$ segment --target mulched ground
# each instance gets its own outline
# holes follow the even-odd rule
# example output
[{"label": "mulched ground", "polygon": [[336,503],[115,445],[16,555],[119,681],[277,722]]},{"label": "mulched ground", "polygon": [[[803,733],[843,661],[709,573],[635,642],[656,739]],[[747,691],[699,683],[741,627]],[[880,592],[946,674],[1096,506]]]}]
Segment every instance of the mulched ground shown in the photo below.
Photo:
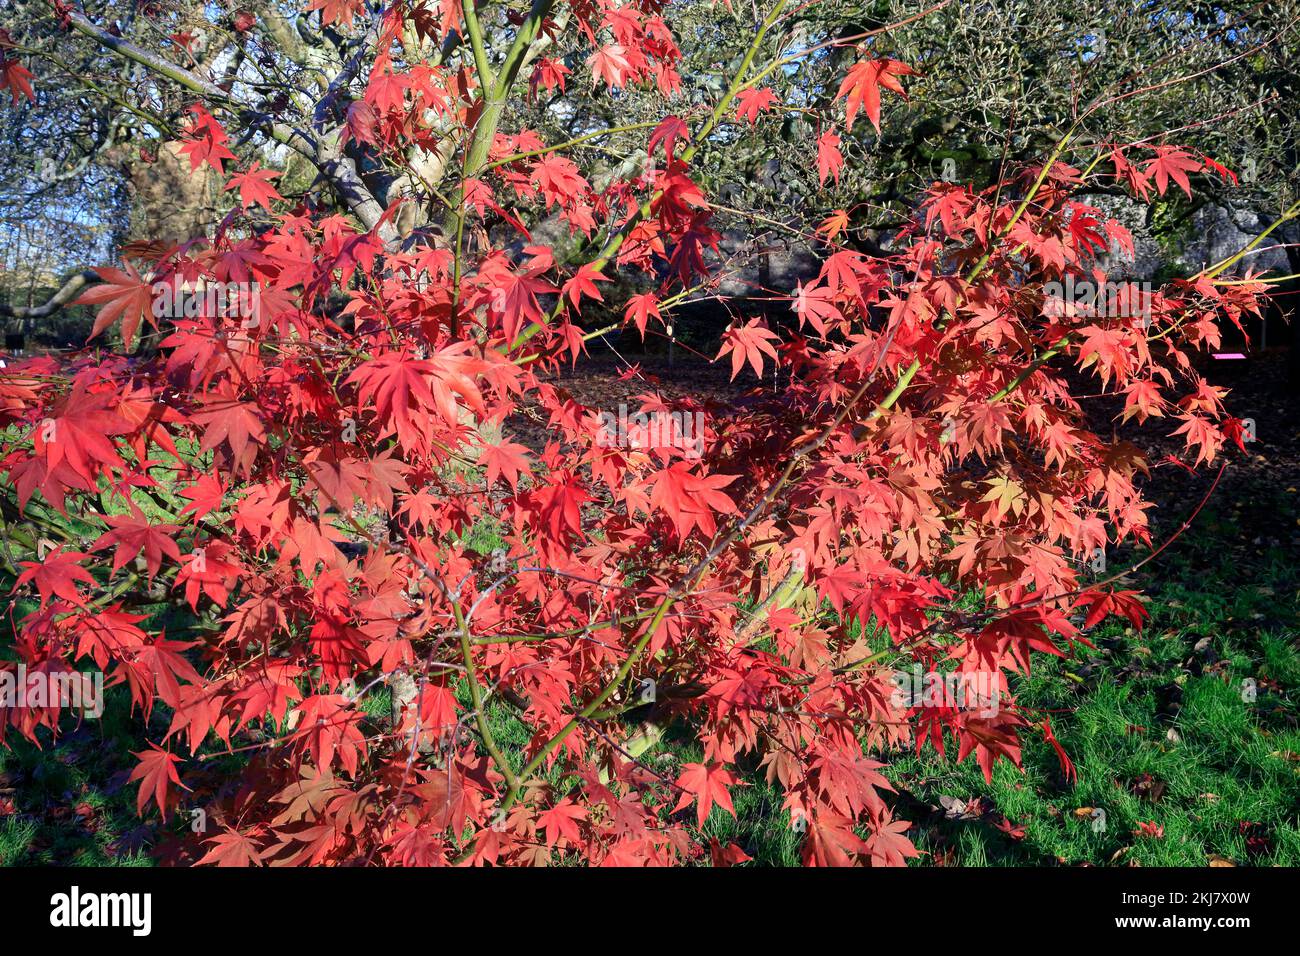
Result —
[{"label": "mulched ground", "polygon": [[[1300,563],[1300,383],[1287,348],[1269,349],[1244,361],[1226,360],[1203,362],[1201,372],[1211,384],[1230,390],[1224,402],[1233,416],[1256,421],[1257,442],[1247,443],[1245,455],[1233,445],[1227,455],[1229,463],[1211,497],[1206,510],[1230,514],[1237,533],[1220,536],[1223,545],[1251,556],[1267,551],[1270,546],[1290,548]],[[1157,466],[1147,487],[1148,498],[1162,505],[1151,514],[1157,537],[1175,531],[1207,493],[1218,469],[1218,461],[1212,466],[1202,466],[1194,477],[1176,466]],[[1120,434],[1147,449],[1152,462],[1180,450],[1181,440],[1158,437],[1166,430],[1149,420],[1145,429],[1120,429]],[[1123,402],[1104,400],[1095,408],[1096,427],[1103,428]]]}]

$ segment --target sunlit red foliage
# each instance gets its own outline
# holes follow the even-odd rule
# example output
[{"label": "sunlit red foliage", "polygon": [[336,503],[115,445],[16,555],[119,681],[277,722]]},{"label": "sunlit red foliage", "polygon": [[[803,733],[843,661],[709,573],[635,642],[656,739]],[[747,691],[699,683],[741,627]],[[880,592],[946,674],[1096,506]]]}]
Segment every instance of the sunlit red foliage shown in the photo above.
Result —
[{"label": "sunlit red foliage", "polygon": [[[1125,416],[1181,437],[1194,464],[1215,463],[1234,434],[1219,391],[1196,375],[1191,357],[1219,342],[1219,324],[1256,311],[1260,286],[1202,276],[1155,291],[1136,316],[1049,301],[1044,283],[1093,274],[1099,252],[1132,243],[1124,227],[1073,198],[1088,181],[1157,195],[1205,165],[1187,151],[1110,146],[1088,177],[1055,154],[985,191],[936,182],[883,259],[841,245],[849,214],[827,208],[820,274],[789,293],[789,313],[735,322],[718,358],[770,382],[739,410],[707,417],[699,458],[679,447],[611,447],[601,440],[601,410],[579,406],[550,374],[584,352],[583,312],[600,302],[641,332],[665,330],[682,290],[711,290],[724,270],[710,197],[692,180],[691,160],[717,122],[767,123],[780,107],[757,89],[714,118],[670,116],[646,136],[658,168],[595,190],[581,167],[527,130],[497,134],[486,164],[456,190],[468,212],[464,241],[391,241],[343,216],[289,207],[257,164],[240,169],[215,110],[193,106],[184,153],[222,172],[242,206],[216,236],[104,273],[87,300],[101,309],[93,347],[72,357],[10,361],[0,374],[0,420],[11,427],[0,458],[35,538],[49,534],[43,515],[74,513],[97,530],[24,562],[18,584],[41,604],[17,624],[16,652],[30,670],[93,663],[171,725],[140,744],[135,780],[146,812],[203,806],[220,829],[186,851],[201,863],[527,864],[569,855],[597,865],[745,859],[698,832],[708,814],[729,813],[745,764],[781,788],[809,865],[900,865],[915,853],[885,777],[888,749],[929,744],[990,768],[1051,727],[1014,704],[1005,677],[1028,672],[1036,655],[1061,655],[1107,614],[1144,622],[1137,596],[1080,571],[1094,549],[1149,540],[1142,451],[1090,428],[1075,383],[1125,396]],[[421,139],[427,110],[475,123],[480,93],[458,73],[397,65],[381,53],[347,122],[350,136],[396,155]],[[588,82],[677,88],[676,47],[651,3],[616,8],[603,2],[571,6],[578,23],[609,27],[617,41],[591,47]],[[262,288],[254,316],[208,312],[171,321],[156,354],[116,356],[98,347],[113,326],[130,339],[153,324],[148,288],[249,281]],[[1004,696],[997,710],[899,707],[889,675],[913,662],[998,674]],[[865,57],[849,67],[820,150],[834,149],[861,113],[875,126],[912,71],[900,62]],[[648,711],[698,737],[703,757],[667,778],[633,758],[628,740]],[[555,208],[577,233],[620,237],[605,256],[567,270],[524,227]],[[153,587],[197,612],[195,628],[168,634],[132,608]],[[411,679],[414,699],[396,725],[361,710],[364,693]],[[485,716],[490,705],[514,712],[530,736],[521,752],[502,748]],[[9,710],[12,730],[35,739],[58,723],[56,711]],[[241,777],[222,787],[200,757],[233,750],[248,760]],[[530,85],[563,91],[568,68],[540,58]],[[511,429],[525,415],[550,429],[544,448],[528,448]],[[474,527],[496,530],[507,553],[475,554],[466,543]],[[360,14],[358,3],[329,0],[312,6],[343,25]],[[633,301],[612,301],[613,272],[643,279]],[[5,88],[26,94],[25,70],[3,57]],[[254,233],[239,216],[272,210],[273,226]],[[843,155],[822,152],[823,176],[839,176]]]}]

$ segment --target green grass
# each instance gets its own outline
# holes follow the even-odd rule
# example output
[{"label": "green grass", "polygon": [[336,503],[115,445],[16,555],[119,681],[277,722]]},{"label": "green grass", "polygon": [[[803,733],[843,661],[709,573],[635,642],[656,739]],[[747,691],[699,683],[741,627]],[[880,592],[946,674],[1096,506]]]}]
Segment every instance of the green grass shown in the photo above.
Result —
[{"label": "green grass", "polygon": [[129,751],[141,749],[138,713],[134,719],[129,716],[130,700],[126,689],[119,687],[106,689],[103,719],[86,721],[79,727],[69,720],[56,746],[50,746],[47,732],[41,731],[43,749],[10,732],[8,749],[0,748],[0,786],[14,792],[0,795],[0,866],[38,865],[151,866],[147,851],[155,836],[152,827],[142,824],[135,812],[135,785],[126,783],[130,767],[135,763]]}]

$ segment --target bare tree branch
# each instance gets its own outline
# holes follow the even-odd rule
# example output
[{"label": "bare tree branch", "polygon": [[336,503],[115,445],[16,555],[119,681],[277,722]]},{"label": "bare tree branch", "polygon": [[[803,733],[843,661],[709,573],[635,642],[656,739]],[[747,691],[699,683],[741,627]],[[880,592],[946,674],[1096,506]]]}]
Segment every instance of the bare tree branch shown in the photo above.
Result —
[{"label": "bare tree branch", "polygon": [[64,278],[57,292],[42,304],[28,307],[14,306],[0,302],[0,318],[16,318],[20,320],[24,329],[28,321],[48,317],[72,302],[86,286],[100,281],[99,274],[89,269],[73,271]]},{"label": "bare tree branch", "polygon": [[[362,180],[353,162],[343,155],[337,130],[321,133],[317,140],[301,131],[280,123],[270,123],[265,127],[273,138],[296,150],[315,165],[330,183],[348,208],[368,230],[377,229],[379,237],[386,246],[395,246],[400,240],[397,228],[384,219],[385,209]],[[67,15],[73,28],[113,52],[140,65],[153,72],[236,112],[244,112],[249,108],[235,99],[224,89],[190,71],[97,26],[80,13],[72,12]]]}]

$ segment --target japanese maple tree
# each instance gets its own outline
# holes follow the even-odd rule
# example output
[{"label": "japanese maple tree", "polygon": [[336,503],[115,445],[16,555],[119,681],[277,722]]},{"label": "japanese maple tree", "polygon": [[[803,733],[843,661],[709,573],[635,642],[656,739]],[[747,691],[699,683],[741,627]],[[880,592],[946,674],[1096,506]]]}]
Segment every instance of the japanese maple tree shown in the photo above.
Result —
[{"label": "japanese maple tree", "polygon": [[[347,67],[320,90],[311,129],[246,114],[224,86],[179,65],[167,74],[192,100],[177,125],[183,156],[223,177],[232,209],[214,233],[177,246],[133,245],[81,297],[99,311],[91,343],[75,355],[9,359],[0,373],[0,464],[12,501],[5,518],[15,590],[34,599],[15,623],[11,655],[32,671],[95,667],[125,686],[146,723],[133,774],[142,814],[203,807],[213,826],[179,851],[203,864],[542,864],[566,856],[601,866],[744,861],[743,848],[711,841],[702,829],[756,770],[780,789],[808,865],[899,865],[917,854],[892,800],[887,755],[901,746],[955,748],[954,759],[1018,763],[1026,734],[1053,735],[1048,720],[1015,704],[1015,681],[1041,655],[1063,655],[1108,614],[1144,623],[1138,596],[1084,570],[1095,549],[1151,542],[1142,482],[1152,465],[1136,445],[1092,430],[1080,388],[1124,396],[1123,418],[1177,437],[1190,466],[1215,465],[1242,431],[1193,360],[1258,308],[1263,282],[1221,279],[1231,261],[1114,305],[1053,298],[1051,283],[1104,279],[1099,256],[1133,251],[1128,230],[1080,197],[1100,186],[1146,200],[1226,170],[1173,143],[1076,142],[1068,130],[1047,156],[986,189],[939,182],[918,198],[883,258],[848,244],[858,210],[819,210],[817,275],[778,293],[782,312],[746,313],[726,330],[717,358],[736,375],[781,373],[728,414],[708,414],[698,444],[607,441],[600,409],[581,406],[555,379],[608,324],[671,337],[674,308],[717,290],[730,269],[712,197],[691,176],[695,156],[725,145],[727,129],[779,122],[786,107],[763,82],[801,52],[779,29],[790,5],[773,1],[720,97],[696,106],[680,94],[679,52],[658,0],[542,0],[509,13],[506,44],[488,45],[474,0],[367,6],[359,0],[319,0],[309,9],[350,43]],[[501,123],[509,99],[583,88],[657,87],[666,107],[661,121],[640,130],[650,162],[594,182],[587,136],[561,144]],[[846,39],[843,82],[815,107],[819,129],[806,154],[830,184],[924,68],[879,53],[889,28]],[[996,708],[899,702],[892,674],[913,667],[995,675]],[[311,156],[337,203],[287,198],[275,169],[237,154],[234,123]],[[344,145],[398,170],[439,161],[441,179],[380,199]],[[666,776],[639,758],[669,723],[699,740],[701,759]],[[148,68],[149,56],[59,1],[50,16]],[[45,740],[62,725],[56,706],[7,710],[0,731]],[[533,233],[552,215],[589,250],[575,267]],[[0,49],[0,83],[17,101],[41,82],[10,48]],[[191,609],[193,625],[171,632],[139,607],[162,598]],[[252,308],[201,296],[206,288],[255,287]],[[105,345],[145,334],[157,348],[115,355]],[[646,411],[695,412],[695,406],[645,394]],[[159,291],[203,304],[157,316]],[[385,684],[395,703],[392,717],[362,707]],[[545,443],[529,445],[515,429],[524,419],[545,427]],[[243,760],[235,780],[211,769],[225,753]],[[457,49],[434,62],[417,54],[431,40]],[[523,728],[524,746],[505,745],[502,720]]]}]

